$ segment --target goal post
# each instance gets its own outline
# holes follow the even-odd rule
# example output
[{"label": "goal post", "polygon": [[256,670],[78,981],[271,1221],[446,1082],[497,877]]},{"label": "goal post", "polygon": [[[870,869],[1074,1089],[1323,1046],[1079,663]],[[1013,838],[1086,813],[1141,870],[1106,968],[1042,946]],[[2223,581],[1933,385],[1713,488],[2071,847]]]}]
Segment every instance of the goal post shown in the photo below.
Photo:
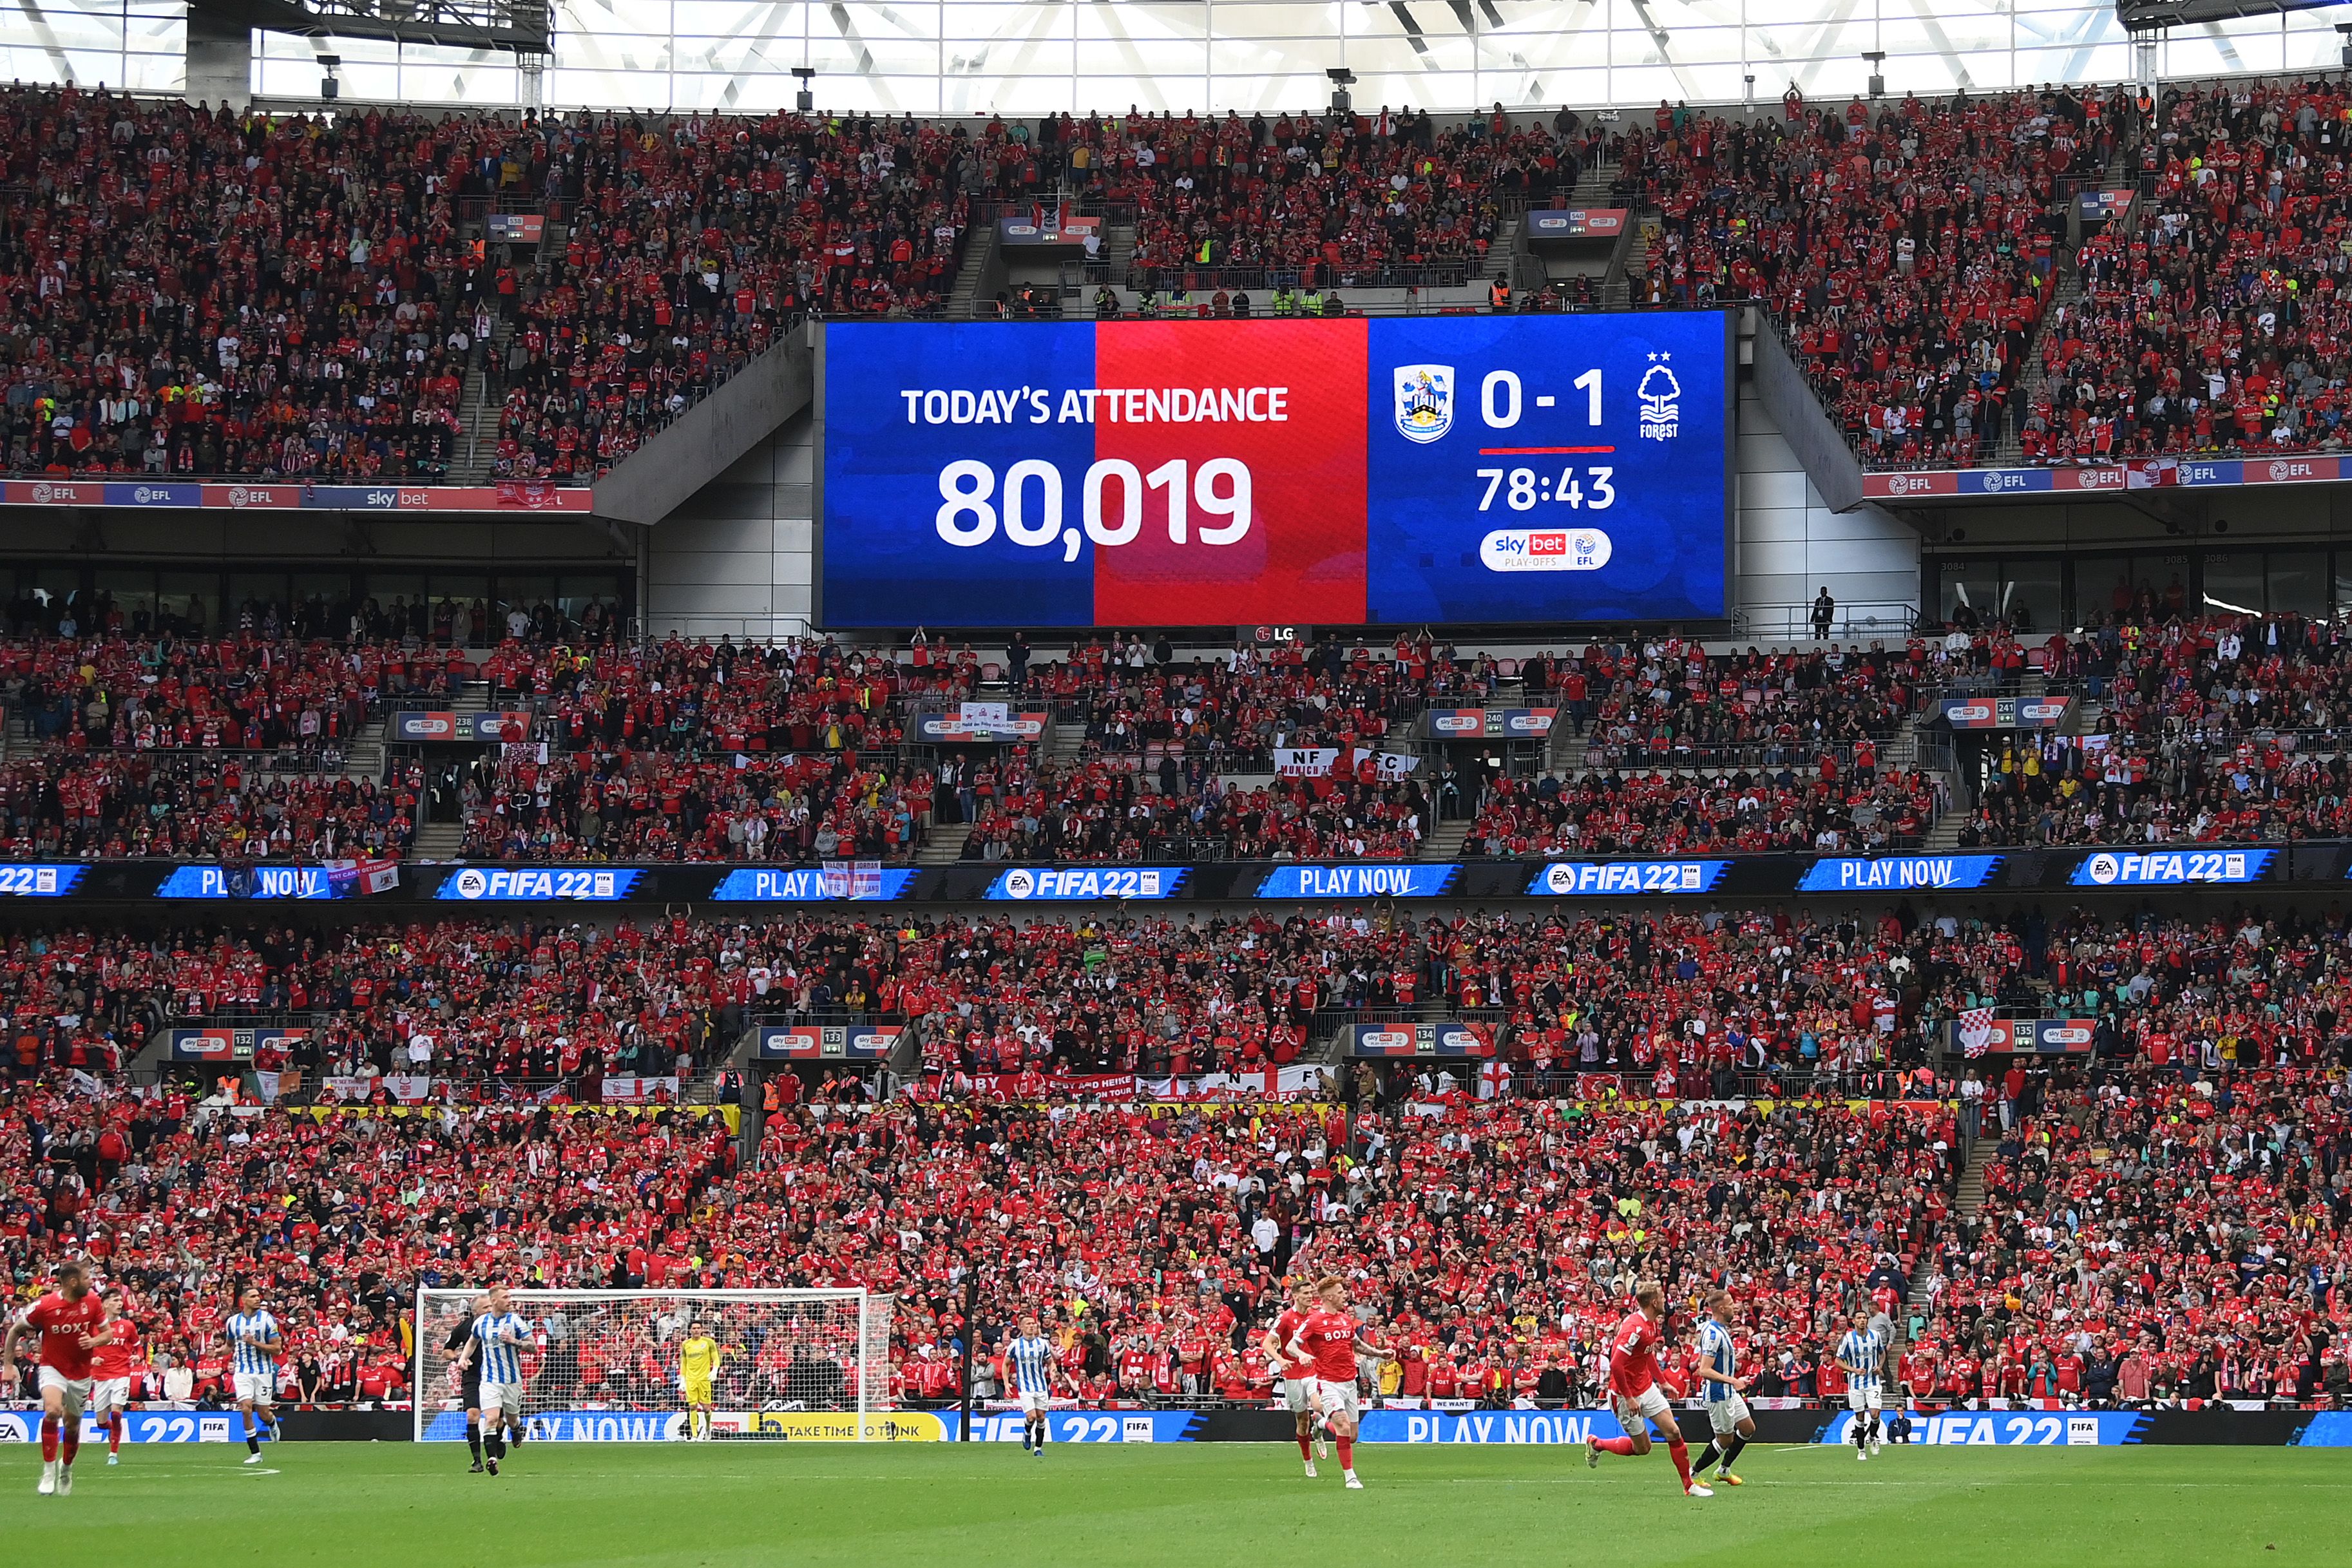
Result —
[{"label": "goal post", "polygon": [[[890,1359],[894,1297],[860,1289],[637,1290],[511,1289],[508,1307],[530,1323],[531,1342],[521,1355],[527,1436],[539,1440],[653,1441],[685,1437],[688,1405],[681,1347],[690,1337],[706,1336],[718,1345],[709,1390],[709,1436],[722,1440],[865,1440],[938,1436],[936,1417],[919,1421],[894,1414]],[[451,1336],[483,1311],[484,1289],[419,1289],[414,1319],[415,1436],[417,1442],[465,1440],[462,1349],[448,1349]]]}]

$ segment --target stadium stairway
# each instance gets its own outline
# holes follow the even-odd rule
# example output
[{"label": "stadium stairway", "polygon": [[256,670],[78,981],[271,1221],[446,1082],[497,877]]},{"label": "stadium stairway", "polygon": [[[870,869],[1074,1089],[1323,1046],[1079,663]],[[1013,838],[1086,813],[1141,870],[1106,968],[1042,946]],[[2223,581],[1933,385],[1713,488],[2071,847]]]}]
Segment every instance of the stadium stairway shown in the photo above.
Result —
[{"label": "stadium stairway", "polygon": [[1573,779],[1583,772],[1590,734],[1575,735],[1567,724],[1563,714],[1557,719],[1551,735],[1548,769],[1562,780]]},{"label": "stadium stairway", "polygon": [[419,861],[446,861],[458,858],[464,845],[464,826],[458,822],[425,822],[417,826],[409,852],[409,858]]},{"label": "stadium stairway", "polygon": [[1467,818],[1438,822],[1422,842],[1420,858],[1448,863],[1459,858],[1472,824]]},{"label": "stadium stairway", "polygon": [[499,422],[504,404],[503,395],[491,393],[493,383],[503,385],[503,375],[489,367],[502,365],[513,335],[512,320],[501,316],[486,349],[483,368],[469,375],[459,412],[461,447],[451,466],[449,483],[475,487],[490,482],[498,445]]},{"label": "stadium stairway", "polygon": [[971,830],[971,824],[938,824],[931,827],[915,857],[918,867],[945,866],[957,863]]},{"label": "stadium stairway", "polygon": [[971,320],[979,315],[980,292],[995,252],[996,227],[993,222],[972,225],[967,236],[965,248],[946,310],[947,319],[955,321]]},{"label": "stadium stairway", "polygon": [[[1975,1218],[1983,1207],[1986,1195],[1985,1172],[1990,1162],[1998,1141],[1988,1127],[1973,1144],[1958,1182],[1953,1207],[1945,1224],[1953,1226]],[[1935,1258],[1924,1253],[1915,1267],[1907,1292],[1906,1321],[1915,1315],[1924,1316],[1935,1271]],[[1900,1341],[1908,1342],[1907,1331],[1899,1334]]]}]

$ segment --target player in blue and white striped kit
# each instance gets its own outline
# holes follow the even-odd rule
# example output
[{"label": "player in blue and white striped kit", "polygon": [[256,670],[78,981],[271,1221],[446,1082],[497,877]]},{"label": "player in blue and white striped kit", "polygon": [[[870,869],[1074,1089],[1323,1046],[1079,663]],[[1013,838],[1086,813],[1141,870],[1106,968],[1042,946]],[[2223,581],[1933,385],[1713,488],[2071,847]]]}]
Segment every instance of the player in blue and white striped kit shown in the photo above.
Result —
[{"label": "player in blue and white striped kit", "polygon": [[1020,1335],[1007,1342],[1003,1359],[1017,1393],[1018,1405],[1024,1416],[1024,1447],[1041,1458],[1047,1439],[1047,1414],[1057,1354],[1053,1341],[1042,1334],[1038,1319],[1032,1313],[1019,1320]]},{"label": "player in blue and white striped kit", "polygon": [[506,1287],[499,1284],[488,1290],[482,1313],[474,1321],[465,1358],[479,1369],[479,1394],[487,1472],[495,1478],[507,1447],[500,1430],[510,1433],[518,1445],[522,1441],[524,1383],[521,1356],[534,1342],[531,1321],[510,1310]]},{"label": "player in blue and white striped kit", "polygon": [[278,1325],[273,1315],[261,1307],[258,1288],[248,1285],[238,1293],[237,1310],[225,1321],[223,1334],[231,1345],[233,1388],[236,1405],[243,1417],[242,1433],[249,1451],[247,1466],[260,1462],[259,1437],[265,1429],[273,1441],[283,1438],[275,1420],[278,1351],[283,1347]]},{"label": "player in blue and white striped kit", "polygon": [[1836,1346],[1835,1360],[1848,1376],[1848,1407],[1853,1414],[1852,1429],[1859,1459],[1865,1460],[1880,1449],[1882,1438],[1883,1371],[1888,1348],[1884,1338],[1870,1329],[1867,1311],[1857,1308],[1851,1316],[1852,1326]]},{"label": "player in blue and white striped kit", "polygon": [[1707,1299],[1708,1316],[1702,1321],[1697,1340],[1696,1379],[1710,1417],[1712,1438],[1694,1466],[1694,1476],[1703,1475],[1710,1462],[1717,1465],[1717,1479],[1734,1487],[1745,1484],[1730,1468],[1733,1461],[1755,1432],[1754,1422],[1742,1394],[1749,1381],[1737,1372],[1735,1345],[1731,1327],[1738,1307],[1730,1292],[1717,1288]]}]

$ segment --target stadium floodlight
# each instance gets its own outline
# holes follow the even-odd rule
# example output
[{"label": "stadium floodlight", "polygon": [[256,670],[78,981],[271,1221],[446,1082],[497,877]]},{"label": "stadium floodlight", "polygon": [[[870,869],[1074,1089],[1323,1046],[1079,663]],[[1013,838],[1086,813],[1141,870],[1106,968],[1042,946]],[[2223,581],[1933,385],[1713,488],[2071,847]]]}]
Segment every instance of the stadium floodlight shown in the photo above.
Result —
[{"label": "stadium floodlight", "polygon": [[1885,51],[1865,51],[1860,57],[1869,64],[1871,70],[1867,83],[1868,97],[1874,100],[1880,99],[1885,95],[1885,79],[1882,73],[1884,61],[1886,57]]},{"label": "stadium floodlight", "polygon": [[334,54],[319,54],[315,59],[324,72],[320,95],[322,100],[332,101],[339,100],[340,85],[337,73],[341,63],[341,57]]},{"label": "stadium floodlight", "polygon": [[[709,1379],[708,1434],[727,1440],[779,1440],[824,1436],[859,1441],[893,1436],[890,1378],[889,1351],[895,1298],[860,1289],[650,1290],[514,1289],[509,1291],[509,1310],[530,1321],[534,1339],[523,1356],[525,1423],[530,1435],[659,1440],[688,1436],[687,1376],[679,1347],[698,1331],[716,1342],[715,1367]],[[460,1353],[448,1342],[479,1312],[483,1289],[419,1289],[415,1308],[415,1437],[419,1441],[465,1440]]]},{"label": "stadium floodlight", "polygon": [[814,110],[814,96],[811,84],[816,73],[814,68],[803,66],[791,68],[791,73],[799,80],[799,89],[796,94],[795,104],[797,111],[804,114]]},{"label": "stadium floodlight", "polygon": [[1334,85],[1329,107],[1334,113],[1347,113],[1351,111],[1351,97],[1347,89],[1358,80],[1353,72],[1346,68],[1327,68],[1325,73]]}]

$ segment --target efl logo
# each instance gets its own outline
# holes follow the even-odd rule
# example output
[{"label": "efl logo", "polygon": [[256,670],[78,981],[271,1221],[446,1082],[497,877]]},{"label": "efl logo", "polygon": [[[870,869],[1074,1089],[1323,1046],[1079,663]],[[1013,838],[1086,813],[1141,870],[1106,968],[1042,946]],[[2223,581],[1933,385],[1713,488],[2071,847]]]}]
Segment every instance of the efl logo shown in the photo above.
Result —
[{"label": "efl logo", "polygon": [[1927,493],[1932,487],[1932,480],[1923,475],[1906,475],[1899,474],[1891,477],[1888,481],[1889,494],[1898,496],[1912,493]]},{"label": "efl logo", "polygon": [[1487,570],[1499,573],[1598,571],[1607,564],[1614,550],[1610,535],[1597,529],[1541,530],[1525,529],[1494,530],[1482,540],[1479,552],[1480,562]]},{"label": "efl logo", "polygon": [[2308,462],[2280,460],[2270,463],[2268,469],[2270,479],[2274,482],[2282,482],[2300,479],[2309,479],[2316,477],[2315,466]]}]

